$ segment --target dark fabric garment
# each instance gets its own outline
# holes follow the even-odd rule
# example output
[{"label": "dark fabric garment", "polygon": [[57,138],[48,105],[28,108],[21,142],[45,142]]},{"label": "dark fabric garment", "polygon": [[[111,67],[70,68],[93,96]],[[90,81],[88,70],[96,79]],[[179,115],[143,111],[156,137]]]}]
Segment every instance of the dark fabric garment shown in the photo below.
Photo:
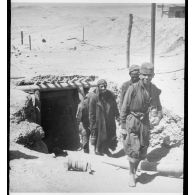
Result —
[{"label": "dark fabric garment", "polygon": [[123,84],[121,87],[120,97],[119,106],[119,110],[121,111],[122,104],[125,96],[125,94],[128,89],[131,84],[132,86],[132,81],[130,80],[124,83]]},{"label": "dark fabric garment", "polygon": [[119,112],[117,106],[117,105],[114,94],[110,91],[108,89],[104,95],[100,95],[98,91],[98,89],[97,89],[93,92],[92,92],[88,95],[89,103],[89,116],[90,130],[96,132],[97,138],[96,143],[96,147],[97,151],[101,152],[106,148],[111,146],[112,141],[115,136],[116,138],[116,127],[115,118],[119,117]]},{"label": "dark fabric garment", "polygon": [[81,121],[85,129],[89,128],[89,101],[87,95],[80,103],[78,106],[77,114],[76,115],[77,123],[79,124]]},{"label": "dark fabric garment", "polygon": [[143,85],[141,80],[137,82],[139,83],[132,84],[128,89],[125,95],[125,96],[121,110],[121,116],[120,114],[121,122],[121,127],[126,129],[127,133],[127,135],[123,142],[125,153],[129,156],[133,158],[143,158],[147,150],[147,148],[149,144],[149,108],[151,107],[155,107],[159,112],[162,108],[160,101],[159,96],[161,92],[155,85],[151,84],[148,92]]},{"label": "dark fabric garment", "polygon": [[89,123],[89,107],[87,95],[80,103],[78,106],[78,108],[76,116],[78,127],[79,125],[81,129],[80,130],[81,140],[84,151],[84,152],[89,153],[89,140],[90,136],[91,132],[90,134]]},{"label": "dark fabric garment", "polygon": [[[149,145],[149,130],[148,132],[149,127],[147,124],[147,122],[144,122],[134,116],[134,115],[131,114],[127,116],[126,123],[127,136],[126,137],[124,140],[123,144],[124,146],[124,150],[126,154],[127,155],[133,158],[140,158],[140,149],[143,148],[147,148]],[[142,120],[147,120],[146,118]]]},{"label": "dark fabric garment", "polygon": [[[151,83],[149,92],[146,90],[141,80],[136,83],[135,83],[130,86],[129,87],[125,95],[121,109],[120,117],[121,121],[121,127],[124,128],[126,127],[126,119],[128,115],[132,112],[137,113],[142,113],[146,115],[148,115],[149,108],[152,107],[154,108],[154,106],[157,110],[158,111],[162,110],[162,106],[161,105],[159,96],[161,92],[161,90],[157,88],[154,84]],[[144,120],[146,121],[143,121],[148,123],[150,121]]]},{"label": "dark fabric garment", "polygon": [[89,128],[84,128],[84,127],[83,125],[81,134],[82,138],[82,145],[85,153],[89,153],[89,144],[90,132]]},{"label": "dark fabric garment", "polygon": [[138,137],[139,136],[133,133],[127,133],[126,137],[124,138],[123,145],[126,156],[127,155],[132,158],[138,159],[139,157],[140,146],[140,142]]}]

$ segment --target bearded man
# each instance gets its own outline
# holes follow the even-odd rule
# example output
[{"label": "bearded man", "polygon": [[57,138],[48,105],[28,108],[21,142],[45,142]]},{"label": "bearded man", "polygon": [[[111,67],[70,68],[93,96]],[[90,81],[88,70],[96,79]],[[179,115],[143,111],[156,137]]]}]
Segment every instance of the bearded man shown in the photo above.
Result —
[{"label": "bearded man", "polygon": [[92,92],[88,94],[89,116],[89,123],[91,134],[91,144],[94,145],[95,153],[98,155],[102,155],[104,154],[111,155],[109,149],[114,150],[116,147],[117,142],[116,135],[116,124],[115,120],[120,118],[119,117],[119,112],[117,106],[115,95],[111,91],[107,89],[107,82],[103,79],[102,79],[97,82],[97,88]]}]

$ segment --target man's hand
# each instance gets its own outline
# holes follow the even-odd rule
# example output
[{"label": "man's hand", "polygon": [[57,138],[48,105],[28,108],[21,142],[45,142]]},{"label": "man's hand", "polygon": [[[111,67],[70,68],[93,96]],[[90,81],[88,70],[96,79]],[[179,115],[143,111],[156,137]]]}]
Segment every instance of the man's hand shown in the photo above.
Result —
[{"label": "man's hand", "polygon": [[116,120],[117,129],[119,126],[120,128],[121,123],[120,125],[120,120]]},{"label": "man's hand", "polygon": [[152,120],[150,122],[151,125],[153,126],[157,126],[160,122],[161,118],[157,117],[156,117],[152,118]]},{"label": "man's hand", "polygon": [[127,133],[126,129],[124,129],[120,128],[119,131],[119,138],[120,140],[124,140],[127,134]]}]

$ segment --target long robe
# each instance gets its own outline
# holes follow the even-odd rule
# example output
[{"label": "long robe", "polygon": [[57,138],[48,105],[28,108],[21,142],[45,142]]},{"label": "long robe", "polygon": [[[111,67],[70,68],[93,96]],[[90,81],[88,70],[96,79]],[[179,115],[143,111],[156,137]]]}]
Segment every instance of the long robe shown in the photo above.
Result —
[{"label": "long robe", "polygon": [[147,148],[149,144],[149,108],[151,107],[155,107],[157,111],[161,111],[162,108],[159,97],[161,90],[157,88],[154,84],[151,83],[149,87],[149,91],[145,89],[145,88],[141,80],[139,82],[134,84],[129,87],[125,95],[125,97],[122,106],[120,115],[121,123],[121,127],[126,129],[127,131],[127,136],[125,139],[124,145],[124,149],[127,155],[134,158],[139,158],[140,156],[140,152],[141,148]]},{"label": "long robe", "polygon": [[89,116],[90,128],[91,132],[95,132],[96,136],[97,136],[96,143],[96,147],[97,151],[101,152],[106,148],[104,147],[111,148],[112,148],[112,141],[116,136],[116,126],[115,119],[119,116],[119,112],[117,106],[117,105],[114,94],[111,91],[107,90],[105,94],[103,96],[99,94],[98,89],[95,90],[95,91],[88,94],[89,102]]}]

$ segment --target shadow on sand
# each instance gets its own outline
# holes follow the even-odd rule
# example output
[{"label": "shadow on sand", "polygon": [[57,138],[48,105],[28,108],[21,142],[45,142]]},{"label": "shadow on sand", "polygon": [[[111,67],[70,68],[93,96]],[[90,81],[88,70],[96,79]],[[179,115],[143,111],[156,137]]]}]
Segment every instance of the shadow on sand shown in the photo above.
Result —
[{"label": "shadow on sand", "polygon": [[13,150],[9,152],[9,159],[11,160],[23,158],[26,159],[37,159],[38,157],[30,155],[28,155],[17,150]]},{"label": "shadow on sand", "polygon": [[146,184],[149,183],[155,179],[155,177],[160,176],[172,178],[176,178],[180,179],[184,178],[180,175],[174,174],[176,175],[171,175],[164,173],[156,173],[150,174],[146,173],[142,173],[136,180],[136,182],[138,182],[142,184]]},{"label": "shadow on sand", "polygon": [[[149,162],[157,162],[159,161],[169,153],[170,149],[170,148],[163,146],[161,148],[157,148],[153,150],[147,154],[147,157],[146,157]],[[119,150],[118,152],[114,153],[113,153],[111,157],[115,158],[119,158],[125,156],[125,153],[123,149]]]},{"label": "shadow on sand", "polygon": [[156,176],[159,176],[159,173],[151,174],[143,173],[137,178],[136,182],[143,183],[141,184],[146,184],[150,182],[155,179]]},{"label": "shadow on sand", "polygon": [[118,152],[114,153],[113,153],[111,157],[115,158],[119,158],[125,156],[125,153],[123,149],[119,150]]},{"label": "shadow on sand", "polygon": [[149,162],[157,162],[159,161],[169,153],[170,149],[170,148],[163,146],[161,148],[157,148],[153,150],[149,153],[147,155],[147,157],[146,157]]}]

